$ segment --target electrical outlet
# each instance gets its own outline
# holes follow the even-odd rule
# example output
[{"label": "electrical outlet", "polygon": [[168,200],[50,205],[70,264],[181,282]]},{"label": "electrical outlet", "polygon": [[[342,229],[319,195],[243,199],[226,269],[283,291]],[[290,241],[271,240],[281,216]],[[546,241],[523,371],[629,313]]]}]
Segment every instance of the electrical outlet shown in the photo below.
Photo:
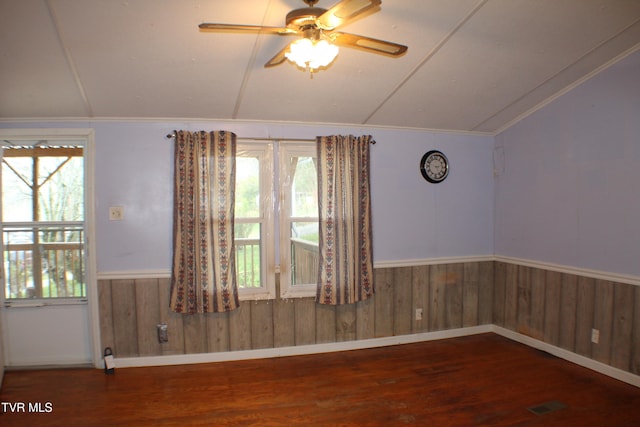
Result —
[{"label": "electrical outlet", "polygon": [[159,343],[164,343],[168,342],[168,326],[166,323],[162,323],[157,325],[157,334]]},{"label": "electrical outlet", "polygon": [[599,342],[599,338],[600,332],[599,330],[594,328],[595,329],[592,329],[591,339],[592,343],[598,344]]},{"label": "electrical outlet", "polygon": [[122,206],[114,206],[109,208],[109,220],[114,221],[119,221],[123,220],[124,216],[124,207]]},{"label": "electrical outlet", "polygon": [[422,320],[423,316],[423,312],[422,308],[417,308],[415,314],[415,320]]}]

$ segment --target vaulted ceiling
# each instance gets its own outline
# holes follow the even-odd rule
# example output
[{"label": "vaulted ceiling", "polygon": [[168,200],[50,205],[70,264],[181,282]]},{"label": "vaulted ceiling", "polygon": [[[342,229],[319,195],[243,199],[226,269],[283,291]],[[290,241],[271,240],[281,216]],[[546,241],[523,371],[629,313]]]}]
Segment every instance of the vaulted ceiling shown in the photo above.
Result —
[{"label": "vaulted ceiling", "polygon": [[[331,67],[311,75],[288,62],[268,69],[262,65],[295,38],[270,34],[199,32],[198,25],[203,22],[283,26],[288,11],[307,6],[299,0],[0,0],[0,120],[72,118],[165,119],[220,119],[369,125],[495,133],[586,77],[640,46],[640,0],[384,0],[380,8],[357,18],[339,30],[408,45],[408,52],[397,59],[343,47]],[[315,7],[328,8],[339,0],[320,0]]]}]

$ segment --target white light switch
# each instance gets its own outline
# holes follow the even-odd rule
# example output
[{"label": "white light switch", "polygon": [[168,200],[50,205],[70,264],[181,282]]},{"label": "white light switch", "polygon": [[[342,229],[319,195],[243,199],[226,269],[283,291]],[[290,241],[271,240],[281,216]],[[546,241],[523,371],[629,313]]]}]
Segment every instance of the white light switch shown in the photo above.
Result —
[{"label": "white light switch", "polygon": [[124,207],[122,206],[114,206],[109,208],[109,219],[112,221],[119,221],[123,220],[124,216]]}]

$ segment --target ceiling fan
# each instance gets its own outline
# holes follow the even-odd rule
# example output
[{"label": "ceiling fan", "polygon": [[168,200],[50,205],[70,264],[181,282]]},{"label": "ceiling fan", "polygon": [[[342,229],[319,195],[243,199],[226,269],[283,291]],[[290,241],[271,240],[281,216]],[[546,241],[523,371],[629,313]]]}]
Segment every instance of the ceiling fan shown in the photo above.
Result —
[{"label": "ceiling fan", "polygon": [[265,64],[266,68],[282,64],[287,59],[295,63],[300,67],[312,73],[318,69],[324,68],[330,64],[337,54],[337,46],[341,46],[360,49],[368,52],[396,57],[404,54],[407,50],[407,46],[391,42],[353,34],[335,31],[339,27],[348,23],[357,16],[367,11],[377,11],[383,0],[343,0],[328,9],[313,7],[319,0],[303,0],[308,7],[293,10],[286,15],[286,27],[280,27],[210,23],[203,23],[199,25],[200,30],[207,31],[245,32],[282,35],[296,35],[302,38],[290,43]]}]

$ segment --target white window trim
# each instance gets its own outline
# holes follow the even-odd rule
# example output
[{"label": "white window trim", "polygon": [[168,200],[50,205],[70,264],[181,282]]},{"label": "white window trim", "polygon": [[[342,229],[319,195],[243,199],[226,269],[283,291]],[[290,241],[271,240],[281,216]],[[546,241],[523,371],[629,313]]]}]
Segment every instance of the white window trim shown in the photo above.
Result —
[{"label": "white window trim", "polygon": [[261,282],[263,286],[259,288],[239,288],[239,297],[240,301],[276,299],[275,271],[274,210],[275,205],[274,201],[273,148],[274,144],[269,142],[238,141],[236,149],[236,156],[249,155],[259,157],[260,175],[261,214],[262,233],[261,256],[264,266],[261,270]]},{"label": "white window trim", "polygon": [[[280,197],[278,210],[280,231],[279,236],[280,272],[280,298],[293,298],[316,297],[317,287],[315,283],[311,284],[295,285],[291,285],[291,260],[290,235],[289,222],[296,219],[291,216],[290,208],[291,206],[290,182],[293,177],[289,176],[287,165],[287,160],[291,155],[306,156],[316,156],[316,149],[314,144],[307,142],[284,141],[279,143],[278,150],[279,186]],[[307,218],[300,218],[301,221]]]}]

